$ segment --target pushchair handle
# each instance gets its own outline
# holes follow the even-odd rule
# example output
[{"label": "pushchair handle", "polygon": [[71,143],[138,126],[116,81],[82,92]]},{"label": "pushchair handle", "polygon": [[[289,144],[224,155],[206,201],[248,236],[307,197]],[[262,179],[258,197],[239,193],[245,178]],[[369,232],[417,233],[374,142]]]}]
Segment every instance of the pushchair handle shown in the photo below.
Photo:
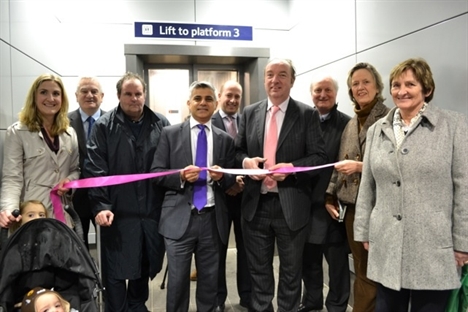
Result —
[{"label": "pushchair handle", "polygon": [[[8,238],[8,236],[9,228],[3,228],[2,226],[0,236],[0,251],[7,240]],[[16,218],[20,215],[20,213],[19,209],[14,209],[11,214]],[[1,312],[1,309],[0,311]]]}]

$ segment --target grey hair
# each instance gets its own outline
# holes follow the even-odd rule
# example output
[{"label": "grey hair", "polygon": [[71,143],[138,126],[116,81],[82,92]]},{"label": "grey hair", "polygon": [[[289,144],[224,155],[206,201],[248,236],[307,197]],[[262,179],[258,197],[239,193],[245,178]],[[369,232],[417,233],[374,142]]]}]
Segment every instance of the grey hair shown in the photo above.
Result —
[{"label": "grey hair", "polygon": [[189,90],[189,100],[191,96],[194,89],[204,89],[208,88],[209,89],[213,92],[214,98],[215,101],[219,100],[217,99],[216,90],[210,82],[206,81],[195,81],[190,85]]},{"label": "grey hair", "polygon": [[318,83],[326,80],[330,80],[332,83],[335,89],[336,93],[337,93],[339,89],[339,85],[337,80],[330,76],[323,76],[325,77],[317,78],[313,79],[313,80],[310,85],[310,92],[313,93],[313,91],[314,85]]}]

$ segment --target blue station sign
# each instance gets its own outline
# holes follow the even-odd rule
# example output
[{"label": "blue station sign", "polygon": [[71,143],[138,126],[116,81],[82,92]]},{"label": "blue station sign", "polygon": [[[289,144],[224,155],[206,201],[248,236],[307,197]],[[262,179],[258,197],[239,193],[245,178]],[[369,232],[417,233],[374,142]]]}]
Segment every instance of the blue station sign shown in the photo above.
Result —
[{"label": "blue station sign", "polygon": [[253,37],[252,31],[252,27],[248,26],[213,25],[207,24],[166,23],[151,22],[135,22],[135,37],[162,38],[183,39],[198,40],[202,39],[215,40],[237,40],[252,41]]}]

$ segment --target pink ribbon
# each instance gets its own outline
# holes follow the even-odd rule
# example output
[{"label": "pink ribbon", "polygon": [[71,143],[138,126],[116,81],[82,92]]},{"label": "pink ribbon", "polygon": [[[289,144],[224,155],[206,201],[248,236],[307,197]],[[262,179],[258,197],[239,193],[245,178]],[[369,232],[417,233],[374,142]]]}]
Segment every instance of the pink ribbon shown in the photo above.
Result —
[{"label": "pink ribbon", "polygon": [[[83,188],[100,187],[116,185],[128,183],[153,178],[160,177],[180,172],[183,168],[178,170],[172,170],[163,172],[153,173],[135,174],[117,175],[101,177],[97,177],[74,180],[64,184],[64,187],[68,189]],[[331,163],[325,165],[309,167],[283,167],[272,171],[268,170],[254,170],[256,174],[293,173],[315,170],[333,166],[337,163]],[[54,213],[56,219],[65,223],[66,223],[62,205],[61,199],[57,192],[58,190],[58,184],[51,190],[50,195]],[[252,170],[248,169],[211,169],[203,167],[202,170],[210,170],[218,172],[228,173],[242,175],[249,175]]]}]

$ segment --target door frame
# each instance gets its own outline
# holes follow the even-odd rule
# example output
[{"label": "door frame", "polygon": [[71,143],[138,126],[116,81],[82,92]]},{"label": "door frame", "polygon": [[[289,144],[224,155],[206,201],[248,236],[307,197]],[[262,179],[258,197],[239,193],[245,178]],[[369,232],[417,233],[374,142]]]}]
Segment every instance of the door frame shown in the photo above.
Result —
[{"label": "door frame", "polygon": [[264,69],[270,57],[270,48],[232,47],[206,46],[182,45],[140,44],[124,44],[124,50],[126,65],[126,71],[135,72],[145,78],[145,71],[149,64],[165,64],[184,65],[201,64],[214,65],[218,64],[223,65],[234,65],[242,67],[242,71],[240,79],[243,83],[244,98],[246,99],[245,105],[259,101],[267,97],[263,85]]}]

